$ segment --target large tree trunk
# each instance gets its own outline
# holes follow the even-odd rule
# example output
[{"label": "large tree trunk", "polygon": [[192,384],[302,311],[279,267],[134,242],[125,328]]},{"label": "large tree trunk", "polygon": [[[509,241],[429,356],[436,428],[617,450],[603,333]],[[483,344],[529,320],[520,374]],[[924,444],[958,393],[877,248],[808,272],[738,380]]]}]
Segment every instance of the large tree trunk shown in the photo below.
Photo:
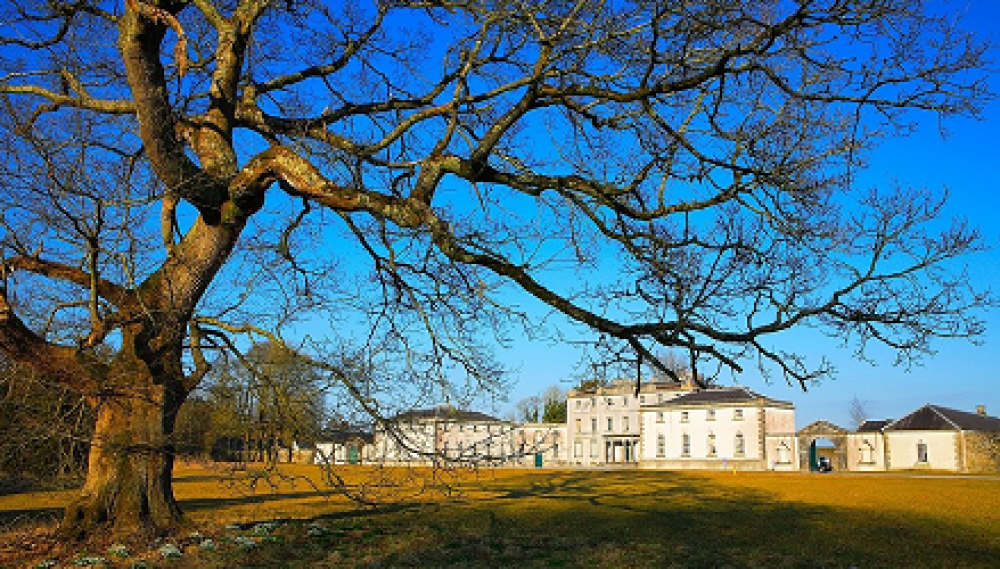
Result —
[{"label": "large tree trunk", "polygon": [[67,507],[60,531],[63,536],[78,538],[91,535],[97,531],[109,530],[114,533],[140,534],[149,537],[175,532],[183,523],[183,517],[172,491],[172,476],[174,449],[171,439],[177,411],[183,401],[183,392],[176,381],[154,381],[150,375],[146,378],[132,380],[142,385],[128,387],[125,393],[111,389],[98,403],[96,430],[90,449],[86,481],[79,497]]}]

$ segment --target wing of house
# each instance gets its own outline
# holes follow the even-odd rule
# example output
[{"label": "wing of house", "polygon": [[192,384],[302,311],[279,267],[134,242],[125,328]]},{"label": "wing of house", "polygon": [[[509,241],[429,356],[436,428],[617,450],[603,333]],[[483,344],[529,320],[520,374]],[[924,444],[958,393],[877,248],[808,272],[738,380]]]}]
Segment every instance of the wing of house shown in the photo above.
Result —
[{"label": "wing of house", "polygon": [[961,411],[937,405],[928,404],[885,427],[887,470],[929,469],[970,472],[1000,470],[1000,419],[986,415],[984,408],[975,413]]}]

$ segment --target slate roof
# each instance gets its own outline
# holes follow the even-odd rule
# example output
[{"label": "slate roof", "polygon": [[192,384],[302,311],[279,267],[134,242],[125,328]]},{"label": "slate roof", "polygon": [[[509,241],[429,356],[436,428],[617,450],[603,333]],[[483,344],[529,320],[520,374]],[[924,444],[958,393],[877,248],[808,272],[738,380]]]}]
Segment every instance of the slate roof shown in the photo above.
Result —
[{"label": "slate roof", "polygon": [[345,428],[343,429],[329,429],[324,434],[324,442],[330,442],[342,444],[359,439],[367,443],[374,443],[374,433],[361,429],[355,429]]},{"label": "slate roof", "polygon": [[664,406],[695,406],[718,405],[734,405],[747,404],[762,400],[765,404],[791,407],[791,403],[768,398],[744,388],[717,388],[694,391],[674,398],[662,404]]},{"label": "slate roof", "polygon": [[502,422],[500,419],[477,411],[469,411],[457,409],[447,406],[442,406],[426,409],[419,409],[407,411],[399,414],[391,419],[394,422],[411,422],[421,420],[431,420],[471,422]]},{"label": "slate roof", "polygon": [[936,405],[927,404],[892,424],[885,430],[952,430],[975,431],[1000,431],[1000,419],[994,417],[956,410]]},{"label": "slate roof", "polygon": [[858,432],[880,432],[893,422],[889,420],[866,420],[855,430]]}]

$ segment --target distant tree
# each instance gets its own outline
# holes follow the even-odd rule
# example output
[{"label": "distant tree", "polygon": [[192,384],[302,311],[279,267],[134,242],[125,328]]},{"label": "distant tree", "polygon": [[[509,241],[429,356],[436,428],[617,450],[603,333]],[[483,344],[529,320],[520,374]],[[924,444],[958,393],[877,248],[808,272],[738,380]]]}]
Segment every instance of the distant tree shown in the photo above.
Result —
[{"label": "distant tree", "polygon": [[312,444],[319,440],[326,420],[324,392],[328,385],[326,378],[319,374],[311,362],[285,346],[264,342],[252,346],[245,355],[217,363],[210,375],[205,401],[208,414],[208,448],[216,448],[220,441],[227,444],[237,440],[244,459],[272,461],[282,458],[277,455],[279,447],[289,449],[296,443]]},{"label": "distant tree", "polygon": [[515,414],[516,420],[531,423],[538,422],[543,412],[544,402],[542,398],[538,396],[528,396],[518,401],[515,405]]},{"label": "distant tree", "polygon": [[566,393],[557,385],[551,385],[541,396],[544,402],[541,421],[547,423],[565,423],[567,420],[567,404]]},{"label": "distant tree", "polygon": [[852,423],[855,428],[859,426],[871,417],[870,416],[867,402],[862,400],[856,395],[854,395],[848,404],[848,410]]},{"label": "distant tree", "polygon": [[182,456],[194,458],[208,458],[211,454],[213,439],[212,432],[213,402],[199,393],[188,398],[178,411],[177,426],[174,435],[177,453]]},{"label": "distant tree", "polygon": [[554,400],[548,399],[545,401],[544,410],[542,417],[542,422],[551,423],[565,423],[567,419],[567,402],[565,398],[561,400]]},{"label": "distant tree", "polygon": [[[976,231],[940,220],[942,201],[927,191],[907,188],[851,192],[870,150],[885,135],[909,131],[920,110],[939,118],[975,115],[988,96],[986,46],[961,32],[954,16],[917,0],[604,2],[599,0],[298,2],[263,0],[21,0],[0,3],[0,232],[0,352],[93,400],[96,417],[85,486],[66,510],[61,533],[82,536],[104,526],[159,535],[178,528],[183,518],[170,486],[178,412],[209,371],[209,350],[234,350],[237,335],[263,329],[275,338],[327,316],[331,331],[359,344],[327,371],[373,416],[401,391],[495,390],[503,371],[486,350],[515,322],[537,334],[537,321],[522,312],[519,294],[592,331],[614,362],[656,362],[655,349],[676,348],[696,361],[742,371],[749,364],[803,385],[833,370],[787,349],[788,332],[809,326],[853,345],[862,357],[870,342],[890,347],[904,364],[927,352],[935,339],[981,335],[980,308],[992,301],[974,288],[954,261],[982,247]],[[377,359],[378,381],[358,387],[350,366]],[[94,354],[100,346],[115,353],[107,361]]]},{"label": "distant tree", "polygon": [[93,430],[94,410],[82,395],[58,383],[47,382],[27,368],[0,357],[0,479],[5,475],[29,478],[44,482],[72,480],[83,475],[87,464],[86,458]]}]

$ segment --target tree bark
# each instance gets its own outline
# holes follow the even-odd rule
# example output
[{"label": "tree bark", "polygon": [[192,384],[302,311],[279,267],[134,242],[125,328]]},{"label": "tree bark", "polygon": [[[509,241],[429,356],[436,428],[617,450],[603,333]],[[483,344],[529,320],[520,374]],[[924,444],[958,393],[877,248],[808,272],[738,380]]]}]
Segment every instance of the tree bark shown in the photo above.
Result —
[{"label": "tree bark", "polygon": [[133,360],[137,365],[132,367],[128,387],[120,388],[110,384],[97,401],[97,420],[94,437],[90,448],[86,481],[80,494],[67,508],[59,531],[64,537],[83,538],[102,531],[154,537],[176,532],[184,523],[182,512],[173,495],[172,476],[174,449],[172,438],[176,416],[186,392],[175,378],[154,377],[143,364]]}]

